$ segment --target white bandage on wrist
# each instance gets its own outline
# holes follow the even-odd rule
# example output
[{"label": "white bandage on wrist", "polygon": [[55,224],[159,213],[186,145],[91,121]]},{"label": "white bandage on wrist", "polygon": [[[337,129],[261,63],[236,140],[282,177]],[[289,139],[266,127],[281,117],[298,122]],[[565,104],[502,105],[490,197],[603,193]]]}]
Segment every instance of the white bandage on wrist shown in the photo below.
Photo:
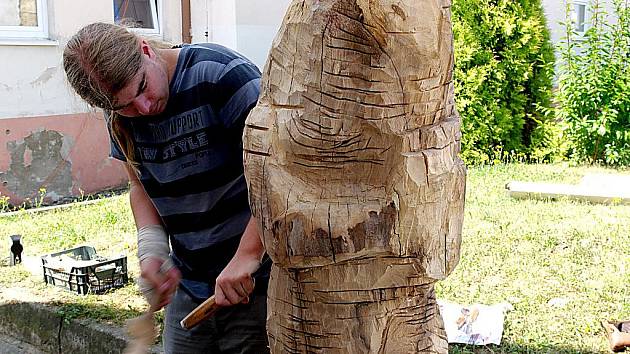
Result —
[{"label": "white bandage on wrist", "polygon": [[[160,267],[160,273],[167,273],[174,265],[169,255],[170,251],[168,236],[162,225],[149,225],[141,228],[137,231],[138,243],[138,257],[140,262],[148,258],[156,258],[163,261]],[[138,282],[139,288],[149,303],[152,307],[157,306],[158,299],[152,285],[145,278],[139,277]]]},{"label": "white bandage on wrist", "polygon": [[164,261],[170,260],[169,255],[170,251],[167,233],[161,225],[148,225],[139,229],[137,233],[138,241],[138,257],[140,262],[147,258],[152,257],[158,258]]}]

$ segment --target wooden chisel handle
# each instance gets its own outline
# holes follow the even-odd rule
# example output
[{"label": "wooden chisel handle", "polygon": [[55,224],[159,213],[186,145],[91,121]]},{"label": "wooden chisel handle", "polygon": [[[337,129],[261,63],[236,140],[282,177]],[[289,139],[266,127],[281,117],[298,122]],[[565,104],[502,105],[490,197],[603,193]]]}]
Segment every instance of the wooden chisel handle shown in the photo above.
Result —
[{"label": "wooden chisel handle", "polygon": [[215,303],[215,296],[213,295],[197,307],[186,316],[180,323],[181,327],[187,330],[189,330],[210,317],[221,307]]}]

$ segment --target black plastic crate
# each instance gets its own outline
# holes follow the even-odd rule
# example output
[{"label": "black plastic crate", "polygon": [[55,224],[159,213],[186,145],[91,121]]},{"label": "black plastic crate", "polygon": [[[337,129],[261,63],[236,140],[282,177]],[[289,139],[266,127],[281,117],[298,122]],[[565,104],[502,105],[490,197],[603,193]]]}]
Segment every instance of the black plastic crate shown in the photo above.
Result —
[{"label": "black plastic crate", "polygon": [[81,246],[78,247],[42,256],[42,263],[44,279],[45,283],[55,285],[77,293],[83,295],[90,293],[100,294],[108,290],[124,286],[128,282],[127,263],[127,259],[125,255],[114,259],[107,259],[97,255],[95,249],[90,246]]}]

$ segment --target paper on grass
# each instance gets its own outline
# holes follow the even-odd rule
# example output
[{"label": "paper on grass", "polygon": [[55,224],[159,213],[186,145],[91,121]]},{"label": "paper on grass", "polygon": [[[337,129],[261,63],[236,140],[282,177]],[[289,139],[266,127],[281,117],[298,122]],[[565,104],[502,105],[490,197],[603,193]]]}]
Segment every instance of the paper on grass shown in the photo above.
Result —
[{"label": "paper on grass", "polygon": [[444,301],[438,300],[439,309],[443,319],[448,341],[450,343],[458,343],[478,345],[496,344],[500,344],[503,332],[505,313],[514,308],[508,303],[502,303],[494,305],[490,305],[474,304],[469,306],[465,306]]}]

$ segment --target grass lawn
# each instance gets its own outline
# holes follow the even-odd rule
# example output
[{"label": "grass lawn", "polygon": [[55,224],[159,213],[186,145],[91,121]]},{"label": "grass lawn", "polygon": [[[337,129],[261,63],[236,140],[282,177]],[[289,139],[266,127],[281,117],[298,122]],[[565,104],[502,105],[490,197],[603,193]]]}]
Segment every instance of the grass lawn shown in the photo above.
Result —
[{"label": "grass lawn", "polygon": [[[502,345],[485,347],[451,346],[452,353],[607,353],[607,343],[599,325],[600,319],[630,319],[630,206],[588,204],[564,200],[556,201],[512,200],[506,194],[504,187],[510,180],[576,183],[584,174],[592,172],[620,172],[592,167],[571,167],[567,165],[532,165],[510,164],[469,169],[466,206],[460,264],[448,279],[437,284],[438,298],[462,304],[510,302],[515,309],[507,313]],[[131,276],[137,276],[138,268],[135,258],[135,230],[125,195],[102,200],[94,204],[36,214],[24,213],[0,219],[2,238],[15,233],[23,234],[28,255],[41,254],[67,248],[83,243],[92,244],[104,257],[124,253],[128,254]],[[58,304],[68,317],[91,317],[117,324],[143,310],[144,302],[132,285],[102,296],[77,296],[53,287],[45,287],[41,279],[32,277],[20,267],[0,267],[0,297],[12,290],[27,288],[34,297]],[[8,254],[8,241],[1,241],[0,255]]]}]

